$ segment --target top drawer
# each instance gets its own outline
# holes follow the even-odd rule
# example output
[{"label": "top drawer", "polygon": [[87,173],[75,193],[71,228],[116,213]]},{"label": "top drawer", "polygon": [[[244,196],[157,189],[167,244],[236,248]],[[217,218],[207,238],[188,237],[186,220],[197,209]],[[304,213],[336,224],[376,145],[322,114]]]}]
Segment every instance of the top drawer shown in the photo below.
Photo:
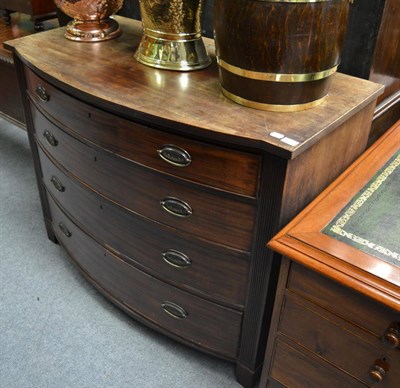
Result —
[{"label": "top drawer", "polygon": [[390,326],[395,322],[400,320],[400,314],[369,298],[337,283],[302,266],[292,262],[287,288],[296,293],[337,315],[367,330],[378,337],[382,337]]},{"label": "top drawer", "polygon": [[63,126],[90,141],[108,150],[146,166],[195,182],[252,197],[256,197],[260,164],[260,155],[224,148],[159,131],[118,117],[95,108],[76,99],[62,92],[42,79],[25,66],[28,90],[31,97],[37,105],[43,109]]}]

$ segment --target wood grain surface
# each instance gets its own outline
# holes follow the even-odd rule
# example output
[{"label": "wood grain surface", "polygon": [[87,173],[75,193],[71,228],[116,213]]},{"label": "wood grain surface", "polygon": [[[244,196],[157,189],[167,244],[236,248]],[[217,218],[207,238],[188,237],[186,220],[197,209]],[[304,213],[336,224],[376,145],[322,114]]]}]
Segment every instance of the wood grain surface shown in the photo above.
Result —
[{"label": "wood grain surface", "polygon": [[[229,135],[230,141],[250,147],[262,148],[273,153],[289,158],[295,157],[376,98],[382,91],[382,86],[363,80],[340,74],[335,75],[328,98],[321,106],[307,111],[288,114],[265,112],[243,107],[228,100],[221,94],[217,66],[214,59],[212,65],[204,70],[186,73],[156,70],[137,63],[133,57],[140,40],[141,32],[140,22],[120,17],[116,17],[123,31],[122,37],[106,42],[89,44],[67,41],[63,36],[64,28],[45,32],[7,43],[8,47],[16,50],[17,54],[40,74],[46,74],[54,83],[85,101],[145,123],[150,118],[162,128],[169,128],[174,121],[173,131],[180,133],[189,133],[195,136],[212,138],[223,142]],[[214,41],[206,39],[205,43],[213,58]],[[279,137],[270,136],[277,132]],[[37,55],[39,49],[41,56]]]}]

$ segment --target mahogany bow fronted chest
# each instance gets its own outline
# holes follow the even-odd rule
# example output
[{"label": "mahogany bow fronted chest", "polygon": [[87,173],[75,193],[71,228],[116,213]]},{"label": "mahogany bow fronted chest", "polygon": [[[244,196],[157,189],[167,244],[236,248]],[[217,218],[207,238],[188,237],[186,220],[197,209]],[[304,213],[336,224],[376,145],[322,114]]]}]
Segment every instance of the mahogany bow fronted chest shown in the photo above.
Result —
[{"label": "mahogany bow fronted chest", "polygon": [[205,70],[187,73],[158,70],[137,63],[133,55],[140,41],[141,27],[139,22],[119,17],[123,36],[107,42],[89,44],[66,41],[61,28],[7,43],[13,50],[25,101],[25,111],[48,235],[63,246],[85,276],[108,298],[139,321],[183,343],[235,362],[238,382],[250,387],[261,370],[279,268],[272,251],[265,247],[265,241],[270,238],[361,154],[365,149],[377,96],[383,91],[380,85],[340,74],[336,74],[327,101],[317,108],[299,113],[269,113],[240,106],[226,99],[221,93],[212,40],[205,40],[214,63]]}]

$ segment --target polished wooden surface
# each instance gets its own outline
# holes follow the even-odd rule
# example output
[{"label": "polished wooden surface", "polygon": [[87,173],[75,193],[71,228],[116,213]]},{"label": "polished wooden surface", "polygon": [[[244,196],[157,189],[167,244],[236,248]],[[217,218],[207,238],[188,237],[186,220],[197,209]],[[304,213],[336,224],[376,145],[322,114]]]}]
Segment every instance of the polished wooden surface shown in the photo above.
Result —
[{"label": "polished wooden surface", "polygon": [[[180,123],[175,130],[193,135],[221,140],[227,135],[240,144],[264,149],[287,158],[292,158],[301,153],[355,113],[373,101],[382,91],[382,86],[340,74],[335,75],[329,96],[322,105],[314,109],[289,115],[282,113],[266,113],[240,106],[226,99],[221,92],[215,59],[210,67],[202,71],[187,73],[157,71],[136,62],[132,56],[140,41],[141,27],[139,22],[122,18],[117,18],[124,33],[118,38],[111,41],[88,45],[84,43],[71,42],[63,40],[63,29],[49,31],[31,36],[29,40],[17,40],[9,43],[23,59],[41,74],[45,73],[55,84],[102,108],[106,106],[131,118],[146,122],[156,118],[159,126],[165,126],[172,122]],[[213,56],[213,41],[206,39],[206,45]],[[274,132],[278,132],[285,137],[279,139],[270,135]],[[37,56],[37,46],[46,48]],[[294,146],[285,142],[295,141]],[[286,125],[281,126],[283,120]]]},{"label": "polished wooden surface", "polygon": [[[36,138],[44,149],[77,178],[117,204],[143,216],[163,224],[198,236],[213,242],[230,246],[243,251],[250,251],[252,243],[252,234],[255,223],[255,207],[253,203],[234,197],[230,198],[213,191],[192,188],[183,182],[172,179],[167,176],[159,175],[150,170],[111,156],[89,147],[69,136],[48,121],[37,110],[32,110],[35,124],[37,129]],[[192,208],[193,214],[187,217],[181,217],[171,214],[161,206],[160,202],[169,197],[177,198],[186,203]],[[42,134],[45,129],[51,132],[59,143],[56,147],[51,146]]]},{"label": "polished wooden surface", "polygon": [[[241,313],[234,310],[211,303],[168,285],[129,265],[99,245],[76,226],[58,208],[50,199],[50,205],[53,215],[53,228],[59,240],[82,270],[107,294],[115,298],[125,306],[125,310],[141,315],[153,324],[162,327],[177,336],[185,339],[211,352],[218,352],[228,358],[234,358],[237,350],[240,329]],[[166,301],[172,302],[182,307],[187,313],[187,317],[179,319],[170,315],[163,311],[161,304]],[[61,221],[70,235],[66,236],[59,226]]]},{"label": "polished wooden surface", "polygon": [[[49,204],[53,195],[74,223],[132,269],[157,278],[166,288],[175,287],[186,294],[185,301],[201,297],[204,303],[217,304],[220,312],[229,307],[240,320],[239,338],[234,330],[228,333],[228,344],[210,339],[213,343],[212,353],[235,360],[237,380],[248,388],[254,383],[261,370],[279,268],[273,252],[264,243],[345,169],[365,149],[376,98],[382,89],[379,85],[338,74],[334,77],[329,103],[300,114],[276,114],[257,111],[231,103],[221,95],[216,64],[202,71],[183,73],[155,70],[139,64],[132,57],[141,32],[139,23],[119,17],[123,30],[122,36],[112,41],[89,45],[66,41],[62,29],[41,34],[43,38],[29,37],[9,43],[15,50],[15,59],[22,88],[26,91],[25,110],[48,235],[53,241],[58,240],[53,230],[54,210]],[[170,239],[177,247],[191,249],[194,259],[200,260],[198,278],[192,283],[184,274],[175,276],[156,262],[156,250]],[[193,171],[180,167],[166,168],[157,158],[158,140],[168,144],[183,140],[182,148],[194,146],[196,158],[202,161]],[[190,222],[191,217],[179,219],[166,213],[160,219],[161,202],[152,200],[167,189],[174,197],[193,201],[193,219],[207,218],[207,222]],[[67,177],[65,199],[50,188],[55,185],[42,178],[57,172],[48,168],[42,149]],[[132,307],[137,304],[134,316],[143,322],[176,339],[173,329],[155,324],[139,312],[152,297],[143,291],[141,303],[131,299]],[[98,280],[88,277],[100,291],[109,270],[103,268],[95,273]],[[115,304],[127,309],[115,287],[113,293],[105,293]],[[178,338],[198,348],[206,349],[191,340],[193,327]],[[224,277],[235,283],[223,292],[214,283]],[[128,239],[131,232],[132,241],[143,237],[136,250]],[[223,272],[209,275],[210,281],[198,281],[217,269]],[[72,190],[69,181],[77,184],[84,192]],[[41,47],[40,56],[31,49],[34,45]],[[40,102],[36,95],[37,90],[47,102]],[[78,261],[86,259],[77,254],[73,257]],[[102,211],[108,220],[99,220]],[[62,109],[54,101],[67,104]],[[54,132],[56,142],[47,132]],[[211,266],[212,257],[219,263]],[[226,263],[232,258],[232,268]]]},{"label": "polished wooden surface", "polygon": [[[242,70],[260,73],[287,74],[308,74],[329,70],[338,65],[340,61],[340,53],[346,29],[349,6],[348,0],[311,3],[295,3],[237,0],[216,0],[214,12],[214,27],[217,55],[221,61]],[[268,104],[290,105],[301,104],[321,99],[329,92],[330,76],[310,82],[282,82],[251,79],[245,75],[241,76],[222,65],[220,68],[221,84],[229,92],[248,100]]]},{"label": "polished wooden surface", "polygon": [[398,149],[400,142],[400,121],[383,138],[366,152],[361,158],[314,201],[312,206],[300,214],[269,243],[271,248],[323,274],[380,302],[400,311],[400,268],[389,264],[325,235],[321,231],[327,224],[371,178],[394,152]]},{"label": "polished wooden surface", "polygon": [[[44,152],[40,151],[41,164],[43,173],[43,183],[48,191],[61,208],[68,209],[68,213],[79,225],[83,225],[89,235],[94,236],[104,246],[108,247],[121,255],[124,260],[137,266],[155,275],[161,276],[171,283],[202,296],[238,309],[243,309],[246,292],[246,286],[249,269],[250,254],[208,242],[188,235],[151,221],[142,217],[134,217],[131,212],[118,206],[97,193],[89,190],[77,181],[66,171],[49,159]],[[172,248],[184,254],[190,261],[190,265],[182,267],[171,265],[163,260],[163,253]],[[63,190],[59,190],[53,183],[54,177],[62,184]]]},{"label": "polished wooden surface", "polygon": [[[287,289],[300,296],[345,319],[352,322],[373,334],[376,338],[380,338],[385,331],[389,322],[395,319],[396,315],[393,309],[374,300],[369,298],[362,294],[354,291],[350,288],[344,287],[336,281],[309,270],[301,264],[292,263],[287,283]],[[340,299],[340,303],[336,302]]]},{"label": "polished wooden surface", "polygon": [[[27,70],[28,89],[30,96],[34,103],[56,120],[63,123],[65,130],[85,140],[99,145],[111,152],[134,161],[139,164],[212,187],[218,187],[224,190],[255,198],[258,192],[257,181],[259,173],[259,166],[260,156],[253,153],[240,152],[229,148],[217,147],[208,143],[191,141],[185,137],[172,135],[114,116],[75,99],[63,93],[38,77],[31,71]],[[159,157],[158,151],[166,145],[174,145],[186,151],[191,159],[190,165],[184,167],[172,165]],[[41,101],[35,90],[38,83],[44,87],[49,96],[49,101]],[[116,135],[120,140],[117,145],[115,142]]]},{"label": "polished wooden surface", "polygon": [[297,387],[346,385],[354,387],[371,386],[378,383],[383,387],[393,388],[398,385],[400,356],[398,350],[400,338],[400,267],[365,253],[322,233],[324,228],[371,179],[399,148],[400,142],[400,120],[307,207],[267,244],[283,255],[274,308],[260,386],[290,386]]}]

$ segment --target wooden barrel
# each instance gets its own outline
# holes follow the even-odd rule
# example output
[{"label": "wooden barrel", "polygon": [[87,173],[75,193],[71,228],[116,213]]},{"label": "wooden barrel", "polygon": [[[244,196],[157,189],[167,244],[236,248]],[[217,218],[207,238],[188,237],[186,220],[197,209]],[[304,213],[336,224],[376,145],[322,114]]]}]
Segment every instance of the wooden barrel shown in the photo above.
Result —
[{"label": "wooden barrel", "polygon": [[277,111],[296,111],[311,108],[322,102],[327,95],[332,77],[340,63],[340,54],[347,25],[350,0],[215,0],[214,26],[216,50],[223,94],[237,103],[258,109]]}]

